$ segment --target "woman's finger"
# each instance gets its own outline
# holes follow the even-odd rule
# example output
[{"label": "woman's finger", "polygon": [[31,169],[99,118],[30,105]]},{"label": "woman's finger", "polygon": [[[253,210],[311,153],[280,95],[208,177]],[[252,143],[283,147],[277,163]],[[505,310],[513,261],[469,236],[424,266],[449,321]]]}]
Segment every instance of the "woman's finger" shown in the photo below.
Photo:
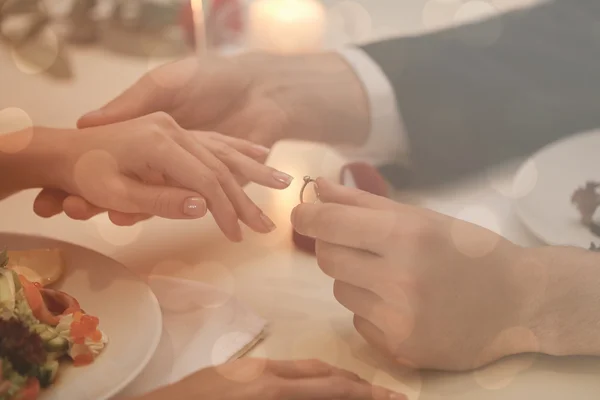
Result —
[{"label": "woman's finger", "polygon": [[293,380],[286,380],[282,382],[278,392],[282,395],[279,397],[288,400],[406,400],[405,396],[395,393],[383,388],[364,383],[338,376],[323,377]]},{"label": "woman's finger", "polygon": [[205,198],[208,208],[211,212],[216,222],[228,239],[237,242],[242,241],[242,235],[238,220],[238,213],[229,198],[225,193],[221,183],[212,170],[203,162],[175,142],[171,145],[164,146],[161,151],[154,152],[150,162],[153,168],[159,170],[168,178],[177,182],[182,186],[197,192]]},{"label": "woman's finger", "polygon": [[260,161],[264,161],[269,154],[271,150],[267,147],[252,142],[248,140],[228,136],[214,132],[190,131],[190,134],[197,138],[206,138],[223,143],[243,154],[247,156]]},{"label": "woman's finger", "polygon": [[362,381],[362,379],[355,373],[337,368],[319,360],[288,360],[282,361],[268,360],[268,370],[280,377],[290,379],[312,378],[316,377],[339,376],[356,381]]},{"label": "woman's finger", "polygon": [[205,199],[197,193],[189,190],[176,187],[152,185],[146,184],[130,178],[124,177],[107,189],[111,191],[113,195],[107,207],[111,210],[129,214],[139,214],[154,215],[165,218],[172,219],[194,219],[203,217],[207,211],[207,204]]},{"label": "woman's finger", "polygon": [[[214,132],[198,131],[189,131],[189,134],[196,138],[200,138],[211,139],[228,145],[239,152],[262,164],[265,163],[270,152],[269,148],[255,143],[248,140],[236,138]],[[236,180],[240,186],[244,186],[250,182],[251,180],[242,175],[234,173]]]},{"label": "woman's finger", "polygon": [[265,165],[222,142],[216,140],[204,139],[197,139],[200,143],[212,153],[217,158],[227,166],[234,175],[245,178],[260,185],[276,189],[285,189],[291,184],[293,177],[285,173]]},{"label": "woman's finger", "polygon": [[247,195],[237,181],[227,166],[221,161],[207,148],[203,144],[199,143],[188,136],[184,132],[178,139],[179,143],[197,159],[212,171],[217,180],[218,184],[227,196],[233,206],[236,213],[240,220],[253,230],[262,233],[268,233],[275,229],[275,225]]}]

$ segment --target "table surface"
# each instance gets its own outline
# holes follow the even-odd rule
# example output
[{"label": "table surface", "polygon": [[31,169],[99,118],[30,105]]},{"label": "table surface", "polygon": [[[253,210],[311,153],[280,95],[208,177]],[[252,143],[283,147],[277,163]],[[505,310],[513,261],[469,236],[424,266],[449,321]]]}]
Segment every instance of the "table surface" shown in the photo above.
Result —
[{"label": "table surface", "polygon": [[[295,250],[291,242],[290,211],[296,204],[302,175],[335,177],[344,160],[324,146],[291,142],[277,144],[267,163],[295,176],[296,180],[288,190],[278,192],[250,185],[246,191],[275,221],[279,229],[265,237],[247,232],[244,243],[233,244],[226,241],[216,227],[211,217],[198,221],[170,221],[157,219],[129,228],[113,227],[104,216],[82,223],[61,216],[48,220],[37,218],[30,209],[35,192],[25,192],[4,201],[0,207],[1,231],[46,235],[88,247],[110,256],[138,271],[151,271],[209,282],[239,298],[270,322],[269,337],[252,351],[251,355],[283,359],[316,357],[356,372],[373,382],[405,392],[412,400],[453,399],[469,400],[516,399],[595,399],[600,397],[600,360],[592,358],[554,358],[539,356],[514,357],[478,371],[460,374],[405,371],[394,368],[374,352],[353,330],[351,314],[336,302],[332,294],[332,281],[319,270],[313,257]],[[0,108],[17,107],[25,111],[36,125],[69,127],[74,125],[76,118],[116,95],[146,71],[164,60],[126,58],[94,49],[81,49],[70,52],[76,76],[74,80],[67,82],[54,81],[40,74],[30,74],[17,67],[9,51],[0,49]],[[418,195],[414,199],[424,206],[485,226],[520,244],[531,245],[539,244],[520,224],[511,210],[510,182],[514,168],[491,171],[469,182]],[[421,1],[406,6],[406,15],[413,16],[429,15]],[[499,7],[523,4],[521,0],[495,2]],[[424,28],[422,24],[407,24],[407,30]],[[449,7],[453,1],[443,1],[441,7]]]}]

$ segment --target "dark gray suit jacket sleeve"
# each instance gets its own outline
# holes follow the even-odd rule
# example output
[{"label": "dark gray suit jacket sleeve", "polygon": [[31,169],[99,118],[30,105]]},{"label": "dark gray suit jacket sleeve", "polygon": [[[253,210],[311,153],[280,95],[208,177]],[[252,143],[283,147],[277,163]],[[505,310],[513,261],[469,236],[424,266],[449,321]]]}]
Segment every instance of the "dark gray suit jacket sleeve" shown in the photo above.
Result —
[{"label": "dark gray suit jacket sleeve", "polygon": [[[418,185],[444,182],[481,170],[487,166],[530,153],[548,143],[571,134],[597,127],[600,123],[600,0],[564,0],[549,2],[532,8],[509,13],[497,18],[422,36],[393,39],[364,46],[364,50],[380,65],[392,83],[397,97],[399,109],[409,137],[412,162],[410,181]],[[396,184],[406,184],[407,177],[397,166],[384,168],[384,173]],[[490,46],[477,46],[471,39],[485,38],[500,26],[502,32]]]}]

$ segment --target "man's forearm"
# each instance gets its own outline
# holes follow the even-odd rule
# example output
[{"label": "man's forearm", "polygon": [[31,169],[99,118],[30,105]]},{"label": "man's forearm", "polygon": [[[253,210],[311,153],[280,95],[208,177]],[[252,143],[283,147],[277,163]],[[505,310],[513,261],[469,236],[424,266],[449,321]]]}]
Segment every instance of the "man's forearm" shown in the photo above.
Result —
[{"label": "man's forearm", "polygon": [[[600,69],[595,67],[600,59],[600,51],[595,34],[600,12],[600,5],[596,0],[549,1],[531,9],[516,11],[490,20],[416,37],[399,38],[368,45],[363,48],[382,68],[394,86],[399,109],[408,135],[414,184],[439,183],[478,171],[487,166],[527,154],[550,142],[574,133],[595,128],[600,124]],[[499,32],[498,39],[485,45],[473,44],[473,39],[490,32]],[[398,178],[396,169],[389,174],[391,179]]]}]

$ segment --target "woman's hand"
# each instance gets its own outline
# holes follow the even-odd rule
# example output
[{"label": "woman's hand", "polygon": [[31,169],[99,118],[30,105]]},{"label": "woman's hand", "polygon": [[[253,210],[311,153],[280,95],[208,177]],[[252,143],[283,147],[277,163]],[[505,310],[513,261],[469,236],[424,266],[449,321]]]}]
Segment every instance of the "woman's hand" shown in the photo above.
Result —
[{"label": "woman's hand", "polygon": [[276,361],[260,359],[243,359],[219,366],[202,370],[175,384],[163,388],[135,400],[163,400],[167,399],[188,400],[204,399],[209,400],[325,400],[406,400],[405,396],[369,384],[351,372],[341,370],[316,360],[298,361]]},{"label": "woman's hand", "polygon": [[544,268],[522,248],[481,227],[425,209],[397,203],[391,200],[318,179],[319,197],[325,204],[301,204],[293,211],[292,222],[297,232],[316,238],[317,263],[325,273],[334,278],[334,295],[339,302],[354,313],[355,327],[366,340],[400,362],[414,367],[455,370],[469,370],[511,354],[539,351],[542,337],[536,338],[535,310],[542,290]]},{"label": "woman's hand", "polygon": [[[279,140],[292,138],[330,143],[362,144],[367,139],[369,128],[369,106],[362,84],[349,64],[336,53],[328,53],[293,57],[256,53],[230,57],[209,57],[199,63],[197,58],[190,58],[163,65],[149,72],[122,94],[100,109],[90,113],[80,119],[77,125],[82,128],[118,123],[156,112],[168,112],[182,128],[205,131],[210,130],[270,147]],[[62,212],[66,194],[59,191],[44,191],[36,203],[43,216]],[[64,204],[64,213],[78,219],[86,219],[101,211],[82,202],[71,199]],[[120,225],[131,225],[145,217],[111,213],[111,220]]]},{"label": "woman's hand", "polygon": [[[242,240],[239,219],[255,231],[265,233],[276,228],[270,219],[249,199],[236,179],[237,176],[270,188],[283,189],[290,184],[292,177],[262,164],[251,158],[265,151],[245,141],[226,137],[212,133],[188,131],[182,129],[165,113],[156,113],[129,121],[67,134],[64,153],[54,187],[72,195],[76,195],[97,208],[119,213],[136,214],[141,218],[146,215],[154,215],[167,218],[197,218],[203,216],[207,209],[211,211],[217,223],[228,238],[235,241]],[[38,201],[36,207],[37,214],[52,214]]]}]

